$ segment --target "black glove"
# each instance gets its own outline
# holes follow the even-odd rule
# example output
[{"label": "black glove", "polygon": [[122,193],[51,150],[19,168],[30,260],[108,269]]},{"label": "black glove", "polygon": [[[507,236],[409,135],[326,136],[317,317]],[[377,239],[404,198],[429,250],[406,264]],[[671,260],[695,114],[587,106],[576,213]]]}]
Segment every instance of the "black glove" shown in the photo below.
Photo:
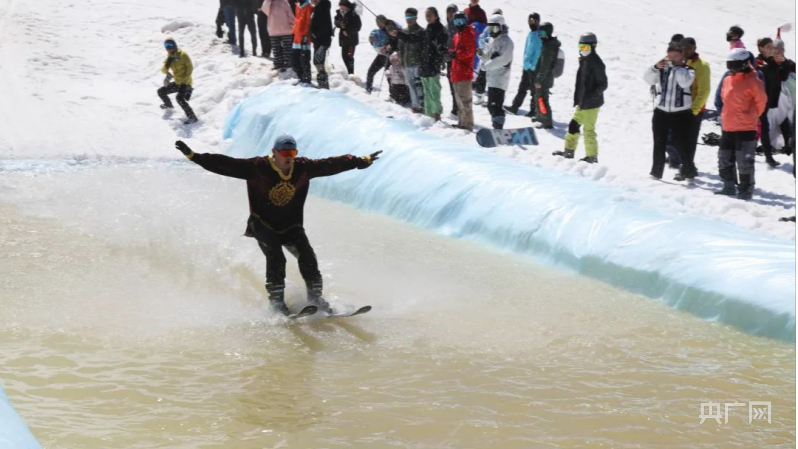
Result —
[{"label": "black glove", "polygon": [[223,38],[224,33],[221,27],[218,27],[216,33],[217,37],[219,38]]},{"label": "black glove", "polygon": [[186,156],[189,156],[192,152],[191,148],[186,144],[182,141],[179,140],[175,142],[175,147],[180,151]]},{"label": "black glove", "polygon": [[375,152],[370,155],[369,156],[372,162],[373,162],[379,159],[380,155],[383,151],[381,150],[376,152]]}]

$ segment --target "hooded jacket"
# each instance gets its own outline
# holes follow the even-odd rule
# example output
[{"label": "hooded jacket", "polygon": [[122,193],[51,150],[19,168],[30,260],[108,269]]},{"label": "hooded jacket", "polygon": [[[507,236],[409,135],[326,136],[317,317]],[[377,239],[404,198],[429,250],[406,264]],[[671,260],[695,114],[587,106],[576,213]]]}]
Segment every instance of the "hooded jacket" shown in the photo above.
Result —
[{"label": "hooded jacket", "polygon": [[722,129],[727,132],[750,131],[756,131],[759,118],[766,109],[768,101],[764,83],[760,80],[756,71],[750,71],[726,76],[722,81],[719,93],[723,106],[721,114]]},{"label": "hooded jacket", "polygon": [[553,36],[542,40],[542,44],[541,55],[538,61],[537,68],[537,73],[535,83],[540,85],[545,88],[551,88],[554,83],[554,76],[553,72],[561,44],[557,37]]},{"label": "hooded jacket", "polygon": [[342,29],[339,33],[339,45],[342,47],[353,47],[359,45],[359,33],[362,27],[362,22],[360,17],[355,10],[355,8],[351,8],[345,15],[339,9],[336,13],[335,22],[335,27]]},{"label": "hooded jacket", "polygon": [[587,57],[580,57],[579,62],[579,67],[576,78],[576,83],[574,95],[574,106],[578,106],[582,110],[596,109],[604,105],[604,91],[608,88],[608,83],[605,65],[597,53],[596,54],[595,47]]},{"label": "hooded jacket", "polygon": [[654,66],[647,68],[644,74],[644,80],[653,87],[653,91],[655,108],[668,113],[680,112],[692,109],[692,93],[691,89],[695,79],[695,72],[690,66],[684,66],[666,67],[660,70]]},{"label": "hooded jacket", "polygon": [[538,31],[530,31],[529,35],[527,36],[524,54],[524,65],[523,70],[530,71],[536,70],[536,67],[541,54],[542,44]]},{"label": "hooded jacket", "polygon": [[491,37],[484,52],[482,60],[482,68],[486,73],[487,77],[487,87],[501,89],[506,91],[509,87],[511,72],[511,67],[513,59],[514,44],[507,32],[507,28],[502,26],[502,33],[496,37]]},{"label": "hooded jacket", "polygon": [[321,0],[318,4],[314,6],[311,18],[310,33],[315,44],[323,46],[327,48],[331,46],[333,34],[333,29],[331,13],[331,5],[330,0]]},{"label": "hooded jacket", "polygon": [[268,16],[268,23],[267,28],[270,36],[278,37],[279,36],[289,36],[293,34],[293,30],[295,19],[288,0],[264,0],[261,10]]},{"label": "hooded jacket", "polygon": [[188,54],[181,49],[179,49],[173,54],[168,56],[164,62],[162,69],[162,71],[165,75],[170,69],[174,77],[174,83],[180,85],[192,85],[193,79],[192,81],[193,65],[191,59]]},{"label": "hooded jacket", "polygon": [[778,65],[773,58],[765,58],[760,54],[756,59],[756,66],[763,72],[765,87],[768,99],[768,109],[778,108],[781,91],[781,83],[789,78],[790,70],[787,64]]},{"label": "hooded jacket", "polygon": [[450,77],[452,83],[471,81],[473,80],[473,70],[476,47],[476,40],[474,28],[467,26],[462,31],[458,31],[454,37],[452,46],[449,50],[454,52],[454,56],[452,59],[452,67]]}]

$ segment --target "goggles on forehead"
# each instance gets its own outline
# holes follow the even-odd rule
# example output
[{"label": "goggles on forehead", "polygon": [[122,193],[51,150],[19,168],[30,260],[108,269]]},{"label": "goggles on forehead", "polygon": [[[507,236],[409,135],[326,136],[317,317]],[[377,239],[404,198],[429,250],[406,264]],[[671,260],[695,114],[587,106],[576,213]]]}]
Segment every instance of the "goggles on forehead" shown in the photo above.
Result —
[{"label": "goggles on forehead", "polygon": [[591,45],[589,44],[580,44],[579,43],[578,48],[580,51],[587,51],[591,50]]},{"label": "goggles on forehead", "polygon": [[455,26],[463,26],[467,25],[467,19],[465,18],[455,18],[453,22]]}]

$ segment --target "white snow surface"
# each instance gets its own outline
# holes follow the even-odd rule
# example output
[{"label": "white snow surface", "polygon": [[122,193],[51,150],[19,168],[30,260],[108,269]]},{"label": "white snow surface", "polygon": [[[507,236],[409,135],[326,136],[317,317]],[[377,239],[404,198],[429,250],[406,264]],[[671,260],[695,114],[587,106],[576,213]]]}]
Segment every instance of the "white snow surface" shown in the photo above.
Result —
[{"label": "white snow surface", "polygon": [[[243,99],[261,91],[263,87],[277,81],[270,61],[260,58],[239,58],[214,34],[217,3],[213,0],[188,0],[120,2],[45,0],[34,3],[0,0],[0,138],[0,158],[127,157],[160,158],[180,157],[170,145],[177,136],[199,151],[223,152],[222,125],[230,110]],[[630,199],[651,192],[652,206],[670,214],[696,215],[724,221],[764,234],[795,240],[795,224],[778,222],[778,218],[795,214],[795,185],[788,156],[776,156],[784,165],[770,170],[759,157],[757,161],[757,192],[750,203],[713,195],[712,190],[718,187],[716,148],[698,146],[697,165],[703,174],[692,187],[669,180],[675,174],[667,169],[663,182],[650,179],[652,107],[648,87],[642,80],[642,70],[662,57],[670,35],[677,32],[697,38],[699,53],[712,65],[713,91],[722,74],[728,46],[723,37],[728,26],[739,23],[747,32],[743,40],[753,49],[757,37],[775,34],[777,26],[794,21],[795,3],[770,0],[753,5],[742,0],[701,2],[674,0],[666,5],[654,0],[637,1],[604,0],[590,3],[571,0],[533,6],[534,10],[553,23],[567,55],[566,70],[553,89],[552,104],[557,130],[539,132],[540,147],[504,147],[484,151],[519,163],[563,171],[622,188]],[[598,49],[607,66],[610,87],[598,121],[600,150],[598,166],[550,156],[552,151],[563,148],[563,137],[572,113],[573,84],[577,65],[577,37],[588,30],[597,33],[600,43]],[[346,81],[337,38],[329,56],[335,71],[331,78],[332,90],[347,94],[387,116],[414,123],[429,133],[458,142],[473,144],[474,137],[387,102],[387,82],[382,83],[383,91],[367,96],[360,85],[375,54],[365,39],[375,24],[370,12],[364,10],[361,42],[356,54],[356,78]],[[181,109],[165,120],[155,92],[163,80],[159,70],[165,55],[161,41],[170,35],[192,56],[195,66],[192,105],[202,121],[199,127],[183,128]],[[510,104],[520,77],[527,18],[533,7],[524,0],[482,1],[483,9],[503,8],[516,47],[513,77],[506,104]],[[425,7],[410,0],[373,0],[365,3],[372,10],[400,20],[406,6]],[[490,119],[486,108],[476,107],[476,124],[489,127]],[[795,33],[784,33],[788,56],[795,58]],[[528,118],[509,116],[506,127],[529,126]],[[446,84],[443,96],[446,117],[452,105]],[[702,132],[720,132],[716,125],[705,122]],[[433,3],[443,13],[448,2]],[[310,123],[306,126],[324,127],[324,123]],[[380,86],[381,72],[374,84]]]}]

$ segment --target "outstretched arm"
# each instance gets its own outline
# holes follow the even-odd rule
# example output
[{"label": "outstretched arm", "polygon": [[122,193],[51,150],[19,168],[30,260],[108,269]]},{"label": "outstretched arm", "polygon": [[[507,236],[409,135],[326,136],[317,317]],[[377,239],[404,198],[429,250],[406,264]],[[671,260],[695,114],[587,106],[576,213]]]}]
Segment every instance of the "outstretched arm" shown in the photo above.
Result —
[{"label": "outstretched arm", "polygon": [[341,156],[322,159],[310,160],[306,161],[309,178],[331,176],[346,171],[354,169],[364,169],[369,167],[372,163],[378,159],[382,151],[378,151],[368,156],[358,157],[350,155]]},{"label": "outstretched arm", "polygon": [[238,159],[223,155],[206,153],[194,153],[183,141],[177,141],[175,147],[185,155],[190,160],[196,163],[206,170],[224,176],[232,177],[240,179],[249,179],[255,165],[255,159]]}]

